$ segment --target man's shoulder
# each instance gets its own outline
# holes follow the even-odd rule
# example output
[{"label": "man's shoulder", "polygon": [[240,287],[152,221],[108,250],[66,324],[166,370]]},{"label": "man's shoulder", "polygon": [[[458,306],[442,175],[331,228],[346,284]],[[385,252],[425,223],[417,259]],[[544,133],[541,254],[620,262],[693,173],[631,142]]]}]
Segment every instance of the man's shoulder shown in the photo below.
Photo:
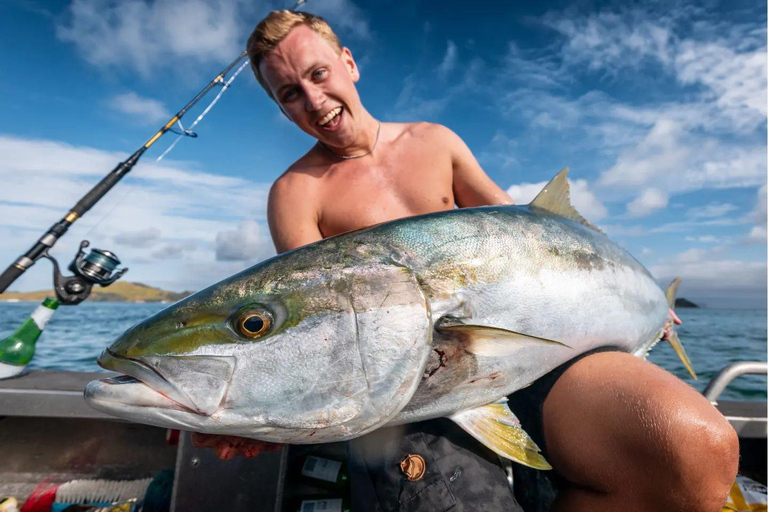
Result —
[{"label": "man's shoulder", "polygon": [[445,137],[453,133],[452,131],[443,125],[435,123],[425,122],[414,122],[412,123],[391,123],[400,136],[404,136],[422,139],[425,138],[438,138]]},{"label": "man's shoulder", "polygon": [[311,195],[317,184],[317,173],[319,165],[316,157],[312,155],[310,151],[294,163],[275,180],[270,189],[270,201],[287,199],[293,197],[301,197],[306,198]]}]

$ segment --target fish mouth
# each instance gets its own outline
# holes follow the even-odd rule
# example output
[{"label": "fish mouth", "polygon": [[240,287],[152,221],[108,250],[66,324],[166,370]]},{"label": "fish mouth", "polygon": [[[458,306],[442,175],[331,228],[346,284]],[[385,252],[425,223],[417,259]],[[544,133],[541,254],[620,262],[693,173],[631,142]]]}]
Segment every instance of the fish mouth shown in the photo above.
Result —
[{"label": "fish mouth", "polygon": [[[204,416],[211,416],[219,409],[227,394],[235,365],[235,358],[222,356],[158,356],[128,357],[117,354],[108,348],[99,357],[97,362],[103,368],[124,374],[131,378],[116,378],[102,379],[91,384],[98,384],[85,393],[88,398],[104,400],[115,403],[170,408],[180,408],[185,411]],[[144,385],[139,394],[135,389],[138,384]]]}]

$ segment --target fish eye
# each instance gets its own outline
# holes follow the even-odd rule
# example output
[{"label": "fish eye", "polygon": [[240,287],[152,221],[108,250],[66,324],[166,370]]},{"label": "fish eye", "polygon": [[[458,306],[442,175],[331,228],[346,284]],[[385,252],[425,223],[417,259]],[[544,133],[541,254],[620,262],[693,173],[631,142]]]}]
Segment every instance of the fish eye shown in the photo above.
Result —
[{"label": "fish eye", "polygon": [[253,339],[261,337],[269,331],[273,323],[273,319],[270,312],[262,308],[249,308],[238,315],[236,323],[237,330],[239,334],[245,337]]}]

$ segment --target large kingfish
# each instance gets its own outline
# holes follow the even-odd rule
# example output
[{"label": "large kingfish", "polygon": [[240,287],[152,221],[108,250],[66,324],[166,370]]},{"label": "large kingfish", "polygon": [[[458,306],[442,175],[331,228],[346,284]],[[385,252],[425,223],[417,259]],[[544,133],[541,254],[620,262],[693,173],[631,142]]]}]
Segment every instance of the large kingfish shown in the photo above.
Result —
[{"label": "large kingfish", "polygon": [[528,206],[498,206],[455,210],[402,219],[327,239],[269,259],[187,298],[128,330],[99,356],[100,366],[131,376],[94,381],[86,388],[86,400],[94,407],[112,415],[159,426],[250,437],[272,442],[317,443],[351,439],[381,427],[448,416],[500,455],[537,467],[548,467],[503,400],[557,366],[586,351],[607,345],[643,356],[669,326],[668,299],[642,264],[583,219],[569,203],[566,174],[563,170]]}]

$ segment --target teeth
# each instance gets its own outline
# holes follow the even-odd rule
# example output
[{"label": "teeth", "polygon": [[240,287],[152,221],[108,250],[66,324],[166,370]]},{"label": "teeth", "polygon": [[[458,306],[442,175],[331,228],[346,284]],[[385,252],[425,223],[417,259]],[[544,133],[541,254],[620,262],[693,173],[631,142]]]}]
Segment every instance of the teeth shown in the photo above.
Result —
[{"label": "teeth", "polygon": [[328,123],[334,118],[341,112],[341,107],[336,107],[325,115],[323,118],[318,121],[318,123],[322,126],[326,125]]}]

